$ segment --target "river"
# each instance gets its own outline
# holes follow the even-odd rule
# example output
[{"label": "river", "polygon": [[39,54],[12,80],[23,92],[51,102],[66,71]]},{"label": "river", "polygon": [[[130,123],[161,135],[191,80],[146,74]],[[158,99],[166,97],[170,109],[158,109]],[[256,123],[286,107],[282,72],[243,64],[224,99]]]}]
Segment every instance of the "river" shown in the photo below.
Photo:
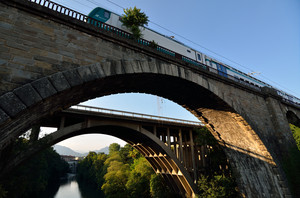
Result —
[{"label": "river", "polygon": [[59,183],[51,185],[49,189],[45,193],[42,197],[45,198],[103,198],[105,197],[103,192],[95,189],[90,186],[90,185],[80,182],[79,183],[76,179],[76,175],[74,174],[68,174],[67,178],[61,179]]}]

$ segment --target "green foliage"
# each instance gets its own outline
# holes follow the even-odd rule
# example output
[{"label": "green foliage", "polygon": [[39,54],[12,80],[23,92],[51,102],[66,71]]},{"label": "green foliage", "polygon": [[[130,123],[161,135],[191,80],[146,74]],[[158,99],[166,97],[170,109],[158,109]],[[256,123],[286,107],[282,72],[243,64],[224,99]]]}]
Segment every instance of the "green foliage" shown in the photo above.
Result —
[{"label": "green foliage", "polygon": [[179,195],[173,193],[169,187],[165,185],[164,184],[164,180],[161,175],[153,174],[151,175],[150,184],[150,193],[151,197],[156,198],[163,198],[161,197],[168,198],[172,198],[179,197]]},{"label": "green foliage", "polygon": [[116,143],[112,143],[109,147],[109,154],[112,154],[114,152],[118,152],[120,149],[120,145]]},{"label": "green foliage", "polygon": [[286,174],[291,191],[295,198],[296,197],[300,197],[300,190],[299,186],[300,182],[300,136],[300,128],[292,124],[290,124],[291,130],[295,139],[297,146],[293,146],[289,149],[289,153],[286,155],[284,160],[283,161],[283,168]]},{"label": "green foliage", "polygon": [[293,136],[295,140],[299,151],[300,151],[300,128],[292,124],[290,124],[290,127],[293,134]]},{"label": "green foliage", "polygon": [[144,14],[146,13],[141,12],[141,9],[137,9],[135,6],[134,8],[124,9],[124,14],[122,17],[121,21],[125,27],[126,27],[131,30],[134,39],[142,38],[141,37],[142,35],[140,30],[139,27],[143,27],[148,24],[148,17]]},{"label": "green foliage", "polygon": [[157,43],[153,40],[149,43],[149,47],[156,49],[158,45],[158,43]]},{"label": "green foliage", "polygon": [[95,187],[100,186],[104,183],[104,179],[103,178],[106,173],[106,166],[104,166],[104,162],[106,161],[107,157],[107,155],[103,153],[96,154],[95,152],[89,152],[89,154],[83,159],[85,160],[80,161],[77,170],[77,178],[84,181],[89,184],[95,186]]},{"label": "green foliage", "polygon": [[[172,198],[180,196],[174,193],[168,186],[166,186],[161,176],[156,174],[146,159],[135,149],[128,144],[120,148],[119,144],[111,144],[109,155],[102,154],[90,153],[83,161],[79,163],[78,174],[84,174],[88,181],[93,181],[98,188],[101,187],[106,197],[112,198],[115,197],[152,197],[157,198],[159,197]],[[200,141],[195,145],[201,145],[208,149],[210,158],[207,170],[206,171],[206,175],[201,176],[198,185],[201,193],[200,196],[214,197],[235,197],[237,192],[234,180],[231,176],[230,171],[226,169],[220,169],[220,167],[228,167],[228,162],[221,148],[208,130],[202,129],[197,131],[199,135],[196,139]],[[206,147],[209,142],[210,146]]]},{"label": "green foliage", "polygon": [[208,176],[201,175],[198,181],[198,185],[199,193],[200,197],[207,197],[211,198],[224,197],[237,197],[237,194],[235,188],[235,183],[233,179],[228,177],[226,177],[223,175],[216,175],[211,178],[210,180]]},{"label": "green foliage", "polygon": [[[148,162],[144,157],[140,157],[140,158],[135,159],[133,164],[131,166],[131,171],[126,186],[129,192],[131,198],[132,197],[149,197],[150,193],[150,188],[149,190],[151,175],[154,174],[153,170]],[[149,188],[144,188],[147,187]]]},{"label": "green foliage", "polygon": [[[162,178],[156,179],[155,175],[156,175],[149,163],[138,151],[128,144],[121,148],[119,145],[114,143],[109,146],[110,150],[109,155],[103,154],[97,154],[91,151],[86,158],[79,163],[77,176],[85,181],[90,183],[96,187],[101,187],[106,197],[110,198],[117,197],[146,197],[161,197],[160,195],[167,197],[177,197],[170,190],[169,188],[164,185]],[[151,179],[153,180],[151,185]]]},{"label": "green foliage", "polygon": [[120,161],[111,161],[107,170],[107,172],[104,177],[106,182],[102,185],[102,189],[107,197],[109,198],[118,197],[127,197],[128,193],[126,188],[126,184],[128,180],[128,177],[130,173],[130,169],[128,164],[124,164]]},{"label": "green foliage", "polygon": [[[51,148],[48,148],[32,158],[24,164],[18,168],[15,172],[11,174],[9,178],[2,183],[2,190],[0,189],[1,194],[3,190],[8,192],[6,196],[12,198],[16,197],[21,197],[25,198],[30,197],[38,197],[40,193],[44,191],[49,183],[57,180],[65,174],[67,173],[69,165]],[[19,149],[27,148],[29,143],[26,139],[21,138],[16,141],[16,146],[14,149],[15,153]]]},{"label": "green foliage", "polygon": [[197,128],[193,130],[196,132],[196,137],[195,141],[197,144],[198,145],[207,145],[214,146],[218,144],[216,140],[207,128],[203,127],[204,128]]},{"label": "green foliage", "polygon": [[195,142],[197,146],[203,147],[206,152],[207,157],[206,158],[206,166],[204,167],[205,171],[200,176],[198,181],[198,185],[199,193],[200,197],[237,197],[237,186],[231,172],[229,163],[223,150],[216,140],[207,128],[199,128],[194,130],[196,134]]},{"label": "green foliage", "polygon": [[119,154],[121,158],[123,163],[128,164],[129,164],[133,163],[133,159],[130,155],[130,152],[131,154],[132,150],[135,150],[131,145],[127,144],[125,146],[121,148]]}]

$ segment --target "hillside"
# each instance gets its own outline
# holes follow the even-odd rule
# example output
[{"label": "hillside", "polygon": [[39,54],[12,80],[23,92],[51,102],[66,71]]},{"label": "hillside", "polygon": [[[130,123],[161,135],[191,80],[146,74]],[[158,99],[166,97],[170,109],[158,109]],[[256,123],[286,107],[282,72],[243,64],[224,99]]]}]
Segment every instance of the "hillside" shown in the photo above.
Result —
[{"label": "hillside", "polygon": [[[67,147],[59,145],[54,145],[53,147],[56,152],[61,155],[69,155],[79,157],[84,157],[89,154],[87,153],[80,153],[73,150]],[[105,147],[103,148],[98,150],[92,151],[98,153],[103,153],[108,154],[109,152],[109,147]]]},{"label": "hillside", "polygon": [[69,148],[64,146],[58,145],[54,145],[53,147],[59,155],[69,155],[78,157],[82,157],[86,155],[81,153],[76,152]]}]

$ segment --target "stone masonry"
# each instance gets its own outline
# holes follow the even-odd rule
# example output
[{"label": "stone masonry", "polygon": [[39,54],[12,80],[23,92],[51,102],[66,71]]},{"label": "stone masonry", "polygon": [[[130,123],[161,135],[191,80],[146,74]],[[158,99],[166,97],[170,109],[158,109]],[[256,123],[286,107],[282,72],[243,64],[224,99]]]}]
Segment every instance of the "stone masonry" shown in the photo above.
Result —
[{"label": "stone masonry", "polygon": [[295,142],[290,131],[286,115],[289,110],[300,118],[300,109],[282,101],[271,89],[265,88],[261,91],[243,85],[196,67],[147,47],[92,26],[86,23],[41,7],[34,5],[28,1],[20,2],[1,0],[0,7],[0,149],[0,158],[5,156],[5,152],[14,139],[36,124],[42,119],[56,112],[86,100],[111,94],[134,92],[154,94],[170,99],[189,110],[205,124],[223,147],[238,179],[238,185],[242,194],[247,197],[289,197],[290,195],[280,163],[290,146],[294,146]]}]

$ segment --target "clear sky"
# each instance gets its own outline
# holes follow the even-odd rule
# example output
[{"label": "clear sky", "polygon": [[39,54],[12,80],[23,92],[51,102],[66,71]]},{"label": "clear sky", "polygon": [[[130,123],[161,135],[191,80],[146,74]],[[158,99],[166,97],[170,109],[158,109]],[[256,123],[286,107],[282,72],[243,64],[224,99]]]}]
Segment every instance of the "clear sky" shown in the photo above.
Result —
[{"label": "clear sky", "polygon": [[[148,27],[166,35],[172,36],[191,47],[196,49],[246,73],[253,72],[260,72],[255,77],[300,98],[300,1],[298,0],[224,0],[189,0],[182,1],[174,0],[153,0],[149,1],[135,0],[55,0],[56,3],[62,4],[84,14],[88,14],[94,7],[102,7],[119,14],[123,13],[122,7],[127,8],[135,6],[143,11],[149,18],[150,22]],[[157,97],[155,97],[134,94],[130,95],[119,95],[111,97],[106,97],[93,102],[85,103],[108,108],[114,108],[122,110],[135,111],[139,112],[192,119],[188,113],[183,114],[178,106],[164,99],[162,104],[160,100],[161,111],[158,107]],[[77,146],[74,150],[86,150]],[[102,148],[104,144],[100,143],[98,148]],[[102,137],[100,142],[105,142]]]}]

